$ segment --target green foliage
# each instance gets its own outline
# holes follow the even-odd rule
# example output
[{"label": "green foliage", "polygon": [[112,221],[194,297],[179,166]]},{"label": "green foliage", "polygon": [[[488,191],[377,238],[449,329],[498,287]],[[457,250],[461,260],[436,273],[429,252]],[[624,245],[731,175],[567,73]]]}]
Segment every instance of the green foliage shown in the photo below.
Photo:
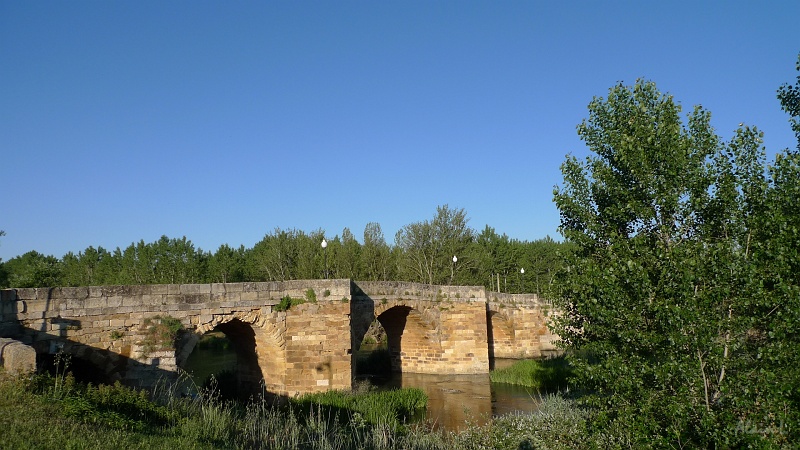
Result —
[{"label": "green foliage", "polygon": [[218,352],[224,351],[230,349],[231,345],[231,341],[222,332],[210,332],[202,336],[196,345],[198,349],[210,350]]},{"label": "green foliage", "polygon": [[414,223],[405,226],[398,231],[395,237],[396,247],[401,250],[402,257],[399,262],[402,277],[417,282],[432,284],[450,284],[454,274],[454,267],[451,259],[453,255],[463,255],[473,236],[473,230],[467,226],[468,220],[466,213],[463,209],[450,209],[448,205],[437,207],[437,213],[432,220]]},{"label": "green foliage", "polygon": [[3,263],[3,270],[7,273],[6,278],[6,283],[8,287],[20,288],[41,287],[55,287],[61,285],[61,262],[53,256],[49,256],[43,255],[35,251],[31,251],[19,256],[11,259]]},{"label": "green foliage", "polygon": [[214,254],[208,257],[207,266],[207,273],[205,277],[207,281],[214,282],[228,283],[245,281],[245,271],[246,251],[244,245],[235,250],[226,244],[222,244]]},{"label": "green foliage", "polygon": [[[778,91],[778,98],[780,102],[782,110],[788,113],[791,117],[790,122],[793,129],[796,135],[798,143],[797,148],[800,152],[800,74],[798,74],[795,85],[786,84],[780,87]],[[800,72],[800,53],[796,65],[797,72]]]},{"label": "green foliage", "polygon": [[490,380],[494,383],[504,383],[525,386],[540,390],[553,391],[567,389],[569,379],[572,375],[572,369],[564,356],[539,360],[521,360],[506,368],[493,370],[490,374]]},{"label": "green foliage", "polygon": [[306,303],[306,300],[304,299],[293,298],[286,294],[274,308],[275,311],[282,312],[289,310],[291,307]]},{"label": "green foliage", "polygon": [[[214,395],[205,393],[189,399],[166,393],[164,403],[151,402],[140,392],[114,385],[109,387],[74,386],[68,399],[54,399],[48,395],[55,380],[51,377],[7,378],[0,368],[0,420],[4,426],[0,438],[0,449],[128,449],[132,448],[177,449],[243,448],[252,449],[420,449],[465,450],[484,449],[513,450],[539,448],[556,449],[631,448],[629,436],[591,432],[591,410],[582,409],[576,402],[552,394],[541,398],[539,413],[515,414],[493,419],[487,426],[471,426],[460,432],[438,432],[426,427],[410,427],[399,421],[394,425],[383,422],[382,413],[363,413],[355,408],[380,412],[387,401],[395,404],[399,411],[414,411],[422,400],[421,394],[392,394],[406,399],[388,399],[385,395],[334,393],[325,395],[328,399],[283,409],[262,401],[254,401],[245,405],[222,402]],[[743,426],[741,433],[756,431]]]},{"label": "green foliage", "polygon": [[[32,252],[0,264],[0,287],[23,287],[211,283],[225,283],[249,281],[281,281],[297,279],[344,278],[368,281],[406,280],[442,284],[483,285],[492,290],[504,292],[536,292],[546,295],[553,282],[553,275],[561,265],[560,254],[568,250],[569,244],[555,242],[549,237],[531,242],[512,240],[488,227],[479,235],[467,226],[468,219],[463,209],[452,209],[446,205],[439,207],[433,220],[411,224],[403,228],[395,245],[391,247],[386,242],[379,224],[370,222],[365,228],[362,245],[346,227],[340,235],[328,240],[328,247],[323,250],[319,245],[325,233],[321,230],[310,232],[276,229],[250,248],[221,245],[214,253],[197,249],[185,236],[179,239],[163,236],[154,242],[147,243],[141,240],[111,251],[91,246],[77,253],[69,252],[60,259]],[[458,262],[454,264],[451,257],[458,254]],[[525,268],[525,275],[521,277],[520,268]]]},{"label": "green foliage", "polygon": [[114,330],[110,332],[110,338],[113,340],[118,340],[124,337],[124,332],[118,330]]},{"label": "green foliage", "polygon": [[[576,382],[587,393],[586,402],[600,412],[593,420],[597,430],[611,430],[631,440],[634,447],[696,447],[783,446],[798,438],[800,401],[800,367],[796,350],[800,342],[791,324],[800,317],[800,245],[796,199],[800,189],[800,158],[793,152],[778,154],[774,165],[766,166],[759,130],[741,125],[730,142],[724,143],[710,125],[710,113],[697,106],[684,124],[680,118],[680,106],[649,82],[639,81],[633,86],[614,86],[606,98],[596,98],[589,104],[589,116],[577,130],[594,155],[582,161],[570,156],[562,166],[564,185],[553,192],[561,214],[561,232],[575,247],[559,277],[556,328],[567,348],[577,351],[571,361],[576,370]],[[739,434],[743,423],[762,432]]]},{"label": "green foliage", "polygon": [[142,347],[142,356],[144,357],[156,351],[169,350],[174,348],[174,344],[179,332],[183,330],[183,325],[179,319],[166,315],[163,316],[159,315],[144,320],[141,325],[145,328],[144,337],[139,343]]},{"label": "green foliage", "polygon": [[393,429],[397,429],[412,419],[419,410],[424,409],[427,403],[427,396],[422,390],[414,388],[408,388],[399,390],[385,391],[375,391],[364,393],[355,393],[343,391],[330,391],[304,395],[292,400],[292,403],[298,406],[307,414],[314,408],[324,408],[332,417],[336,417],[341,421],[346,422],[351,418],[353,413],[358,413],[366,422],[374,425],[381,424],[387,425]]},{"label": "green foliage", "polygon": [[576,449],[598,449],[629,448],[624,443],[602,435],[588,435],[590,413],[578,406],[577,402],[555,395],[549,395],[541,398],[539,412],[531,414],[512,414],[497,418],[488,427],[471,427],[454,436],[451,448],[510,450],[547,449],[569,450]]},{"label": "green foliage", "polygon": [[305,300],[308,302],[312,303],[316,303],[317,301],[316,293],[315,293],[314,289],[310,288],[309,287],[306,291],[305,296]]}]

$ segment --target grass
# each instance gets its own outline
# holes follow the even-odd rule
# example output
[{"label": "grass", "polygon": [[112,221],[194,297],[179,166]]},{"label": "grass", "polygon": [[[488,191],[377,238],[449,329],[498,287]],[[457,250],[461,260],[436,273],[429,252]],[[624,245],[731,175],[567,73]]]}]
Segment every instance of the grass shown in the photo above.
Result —
[{"label": "grass", "polygon": [[278,407],[264,401],[254,401],[247,404],[220,401],[217,396],[208,393],[192,398],[183,398],[167,387],[156,393],[160,402],[151,401],[149,395],[119,385],[98,387],[76,383],[70,376],[37,376],[29,378],[9,377],[0,370],[0,448],[5,449],[193,449],[376,449],[486,449],[513,450],[535,448],[557,449],[614,447],[620,444],[603,436],[590,436],[587,431],[587,413],[573,401],[554,395],[543,397],[539,413],[504,416],[484,426],[472,426],[461,432],[432,431],[427,426],[407,425],[408,415],[423,403],[424,394],[415,390],[359,393],[329,392],[301,397],[291,402],[292,407]]},{"label": "grass", "polygon": [[540,390],[552,392],[568,388],[568,381],[572,373],[570,366],[563,356],[538,360],[521,360],[506,368],[495,370],[490,373],[490,380],[495,383],[502,383],[520,385]]},{"label": "grass", "polygon": [[427,403],[427,395],[420,389],[408,388],[399,390],[386,391],[356,392],[330,391],[305,395],[293,400],[292,404],[300,407],[302,412],[307,415],[315,409],[343,424],[351,421],[362,422],[366,424],[387,426],[394,431],[411,422],[417,412],[424,411]]}]

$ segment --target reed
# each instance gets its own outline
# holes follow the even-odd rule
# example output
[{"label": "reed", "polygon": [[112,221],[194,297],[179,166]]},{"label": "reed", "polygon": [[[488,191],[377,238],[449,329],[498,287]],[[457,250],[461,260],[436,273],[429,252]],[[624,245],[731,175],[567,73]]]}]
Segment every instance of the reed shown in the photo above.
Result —
[{"label": "reed", "polygon": [[502,383],[526,386],[539,390],[554,392],[568,388],[568,381],[572,374],[572,370],[567,361],[562,355],[558,357],[539,360],[521,360],[506,368],[494,370],[490,374],[490,380],[495,383]]}]

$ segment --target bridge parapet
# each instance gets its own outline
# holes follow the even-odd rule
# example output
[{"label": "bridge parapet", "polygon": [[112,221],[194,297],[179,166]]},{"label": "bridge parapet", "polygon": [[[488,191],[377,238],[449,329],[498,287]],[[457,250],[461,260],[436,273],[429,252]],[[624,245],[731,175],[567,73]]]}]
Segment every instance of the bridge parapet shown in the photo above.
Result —
[{"label": "bridge parapet", "polygon": [[[296,332],[286,330],[287,314],[275,310],[283,297],[303,300],[309,304],[294,308],[290,317],[299,316],[329,304],[333,305],[336,326],[341,327],[341,321],[347,318],[345,305],[350,301],[350,280],[295,280],[283,282],[71,287],[8,289],[0,291],[0,337],[13,337],[33,346],[41,356],[64,351],[92,362],[111,380],[121,379],[138,386],[150,386],[165,376],[175,375],[197,341],[197,336],[221,323],[236,319],[256,327],[270,326],[268,333],[297,339],[294,335],[304,335],[310,327]],[[148,326],[155,317],[167,317],[179,320],[188,334],[188,338],[176,343],[177,347],[152,349],[147,343]],[[350,372],[341,376],[329,377],[340,388],[350,386]],[[295,344],[286,358],[291,359],[303,349]],[[349,364],[347,338],[340,352]],[[282,393],[289,382],[273,382]],[[294,366],[300,371],[306,370],[296,364],[286,369],[288,374]],[[326,320],[319,320],[320,326],[325,327]],[[326,313],[320,313],[319,318],[324,319]],[[295,382],[302,386],[303,380]]]},{"label": "bridge parapet", "polygon": [[400,298],[412,300],[440,301],[444,300],[469,302],[478,300],[485,301],[486,293],[484,286],[459,286],[433,285],[410,282],[380,281],[361,282],[354,282],[354,296],[364,295],[374,299],[391,298],[396,299]]},{"label": "bridge parapet", "polygon": [[[188,358],[203,333],[216,329],[237,340],[235,347],[245,348],[246,370],[241,375],[257,384],[261,380],[269,392],[285,395],[351,387],[354,355],[371,323],[378,317],[386,330],[397,370],[421,373],[486,373],[491,357],[536,357],[547,353],[552,337],[545,326],[552,307],[538,296],[489,292],[482,286],[444,286],[405,282],[356,282],[344,280],[296,280],[280,282],[37,288],[0,290],[0,337],[13,338],[33,346],[40,357],[65,351],[96,366],[110,381],[119,380],[146,388],[165,376],[175,376]],[[180,321],[185,331],[177,342],[154,346],[147,340],[155,321]]]},{"label": "bridge parapet", "polygon": [[489,338],[490,348],[490,355],[495,358],[536,358],[555,355],[561,353],[554,343],[560,338],[549,330],[548,323],[555,312],[551,301],[540,298],[537,294],[513,294],[493,292],[487,292],[487,311],[491,334]]}]

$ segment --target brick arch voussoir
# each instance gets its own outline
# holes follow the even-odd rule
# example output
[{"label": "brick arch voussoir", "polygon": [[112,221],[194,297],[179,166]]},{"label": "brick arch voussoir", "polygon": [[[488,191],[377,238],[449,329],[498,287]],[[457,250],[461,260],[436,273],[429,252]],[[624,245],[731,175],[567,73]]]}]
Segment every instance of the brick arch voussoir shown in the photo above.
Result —
[{"label": "brick arch voussoir", "polygon": [[197,343],[204,334],[215,329],[218,326],[236,320],[249,325],[264,338],[276,347],[281,349],[285,348],[285,336],[275,325],[271,323],[261,314],[260,310],[245,310],[222,314],[214,314],[196,326],[185,340],[185,344],[175,352],[178,365],[182,367],[194,349]]},{"label": "brick arch voussoir", "polygon": [[109,351],[86,344],[80,343],[71,343],[63,346],[62,351],[67,354],[80,359],[89,363],[101,371],[105,377],[112,381],[118,381],[124,379],[125,362],[124,358]]},{"label": "brick arch voussoir", "polygon": [[439,323],[439,317],[434,313],[435,308],[426,302],[421,301],[398,299],[375,305],[374,317],[378,318],[384,313],[395,307],[405,307],[410,308],[409,315],[414,317],[425,328],[434,331],[438,331]]},{"label": "brick arch voussoir", "polygon": [[439,318],[432,312],[433,308],[425,303],[412,300],[396,300],[376,305],[375,310],[375,316],[387,331],[392,328],[390,324],[384,322],[380,316],[394,308],[408,308],[409,310],[404,328],[419,334],[427,334],[434,339],[429,342],[441,351],[441,338],[439,326]]}]

